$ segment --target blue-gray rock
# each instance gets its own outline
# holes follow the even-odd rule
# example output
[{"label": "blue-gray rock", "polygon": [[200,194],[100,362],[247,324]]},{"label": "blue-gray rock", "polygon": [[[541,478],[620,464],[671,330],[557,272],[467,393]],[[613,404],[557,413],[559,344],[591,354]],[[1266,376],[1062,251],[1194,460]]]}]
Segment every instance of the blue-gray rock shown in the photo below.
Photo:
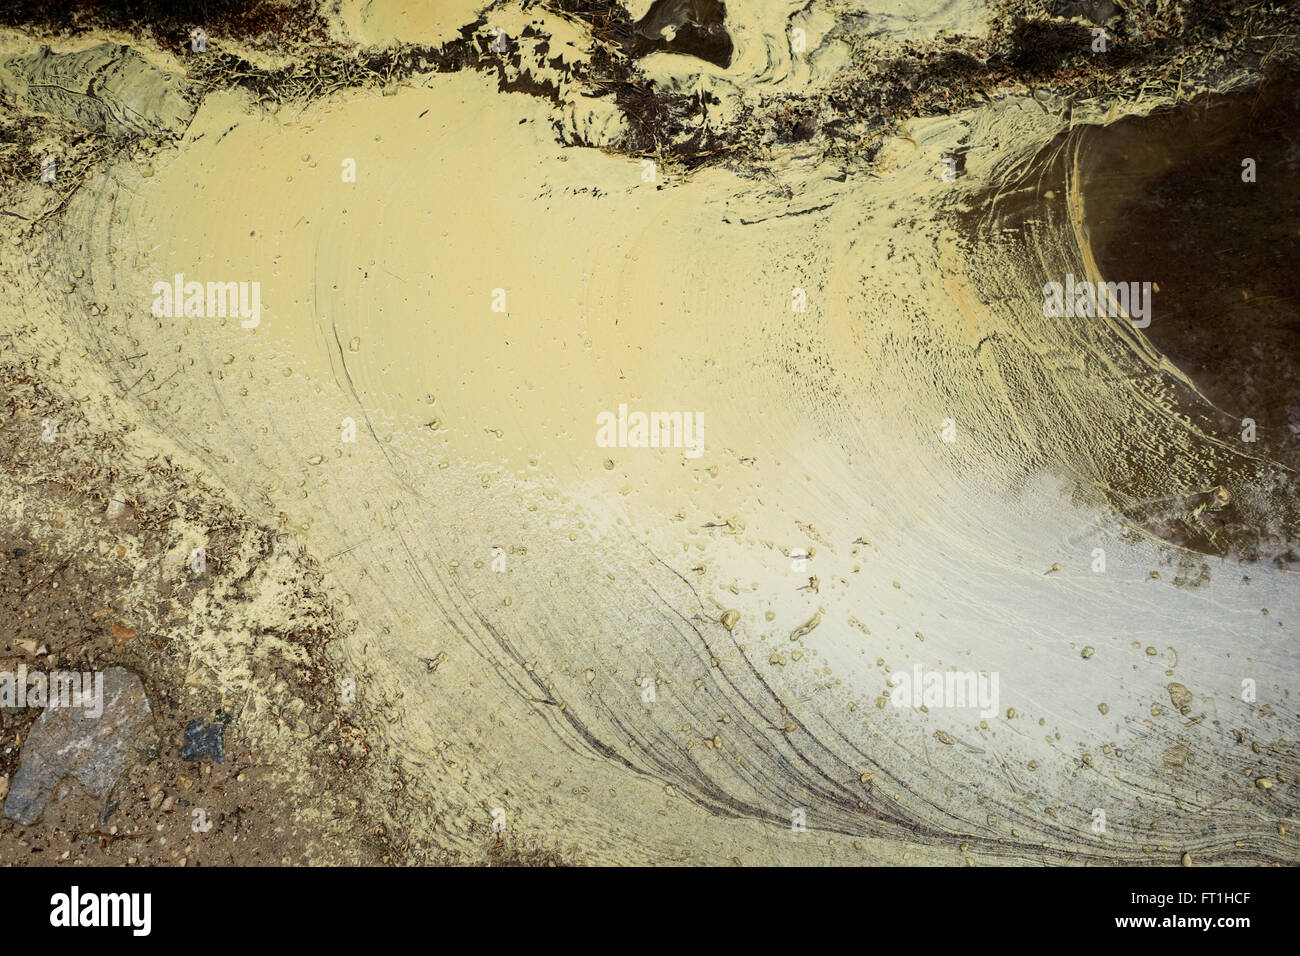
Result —
[{"label": "blue-gray rock", "polygon": [[225,725],[224,721],[206,726],[203,720],[199,719],[190,722],[185,728],[185,743],[181,752],[182,759],[189,761],[197,761],[206,757],[219,763],[223,762],[223,736]]}]

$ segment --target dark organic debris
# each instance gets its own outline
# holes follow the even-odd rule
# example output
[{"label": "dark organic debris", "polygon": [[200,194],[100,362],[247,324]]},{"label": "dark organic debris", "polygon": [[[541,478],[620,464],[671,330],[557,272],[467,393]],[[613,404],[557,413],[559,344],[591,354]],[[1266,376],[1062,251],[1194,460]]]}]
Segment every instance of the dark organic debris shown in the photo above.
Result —
[{"label": "dark organic debris", "polygon": [[1037,76],[1053,73],[1073,64],[1086,61],[1091,54],[1092,31],[1083,24],[1071,21],[1019,20],[1012,31],[1012,47],[1008,59],[1013,66],[1027,74]]},{"label": "dark organic debris", "polygon": [[226,37],[235,37],[267,51],[281,50],[306,42],[316,46],[329,45],[328,28],[316,0],[105,0],[8,0],[0,6],[0,24],[58,35],[77,35],[99,29],[122,31],[136,37],[146,38],[181,56],[189,55],[189,30],[198,25],[204,26],[211,44],[218,48]]}]

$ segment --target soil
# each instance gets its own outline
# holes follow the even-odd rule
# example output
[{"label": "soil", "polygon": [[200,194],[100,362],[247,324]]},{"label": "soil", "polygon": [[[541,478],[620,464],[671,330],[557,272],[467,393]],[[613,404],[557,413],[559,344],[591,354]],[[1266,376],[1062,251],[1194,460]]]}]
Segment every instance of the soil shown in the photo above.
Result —
[{"label": "soil", "polygon": [[[0,859],[44,865],[60,861],[149,865],[282,864],[315,862],[390,863],[395,855],[381,822],[385,805],[364,782],[376,766],[355,712],[341,700],[327,648],[346,628],[326,596],[311,584],[314,563],[286,536],[252,522],[195,472],[163,458],[140,462],[120,435],[97,428],[77,412],[77,399],[58,397],[41,384],[34,363],[13,361],[12,344],[1,356],[4,521],[0,526],[0,669],[97,671],[111,664],[129,668],[145,682],[161,744],[157,758],[134,766],[106,807],[69,784],[32,828],[0,820]],[[242,655],[240,685],[265,687],[266,725],[282,731],[274,737],[247,733],[241,714],[259,701],[247,694],[221,689],[206,663],[183,651],[187,638],[214,629],[232,638],[242,627],[253,645],[275,651]],[[185,725],[198,718],[210,724],[226,719],[224,762],[181,760]],[[18,767],[20,747],[39,710],[0,710],[0,773],[6,784]],[[186,542],[204,539],[206,571],[194,573]],[[276,600],[256,613],[240,609],[273,588]],[[202,599],[217,591],[234,600],[216,607]],[[264,568],[279,564],[281,580],[272,582]],[[43,441],[46,422],[56,423],[52,442]]]}]

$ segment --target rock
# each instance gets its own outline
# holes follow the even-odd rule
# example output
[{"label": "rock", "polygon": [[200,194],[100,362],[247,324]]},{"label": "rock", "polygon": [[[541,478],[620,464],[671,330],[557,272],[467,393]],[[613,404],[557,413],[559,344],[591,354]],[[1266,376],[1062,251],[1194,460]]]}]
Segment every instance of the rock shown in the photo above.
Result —
[{"label": "rock", "polygon": [[1116,15],[1117,9],[1112,0],[1058,0],[1053,6],[1053,11],[1056,16],[1067,18],[1082,18],[1100,26]]},{"label": "rock", "polygon": [[47,707],[35,721],[19,755],[21,761],[4,802],[4,814],[21,825],[30,825],[38,819],[58,783],[71,776],[80,782],[85,791],[105,806],[131,764],[153,756],[158,741],[148,700],[139,677],[120,667],[110,667],[103,674],[103,712],[98,718],[89,716],[86,707]]},{"label": "rock", "polygon": [[196,719],[185,726],[185,743],[181,752],[182,759],[189,761],[197,761],[206,757],[219,763],[223,762],[223,737],[225,726],[223,721],[207,726],[202,719]]}]

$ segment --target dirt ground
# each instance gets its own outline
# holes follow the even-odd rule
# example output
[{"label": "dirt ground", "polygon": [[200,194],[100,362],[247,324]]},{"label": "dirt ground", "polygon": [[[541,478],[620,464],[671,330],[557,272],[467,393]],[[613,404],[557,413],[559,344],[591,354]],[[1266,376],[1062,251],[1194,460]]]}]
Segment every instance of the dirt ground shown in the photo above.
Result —
[{"label": "dirt ground", "polygon": [[[0,522],[0,671],[96,671],[122,666],[143,679],[158,737],[156,756],[135,764],[107,802],[91,798],[72,780],[59,787],[37,824],[25,827],[0,817],[0,860],[12,865],[391,865],[409,860],[399,832],[401,779],[369,745],[365,728],[380,716],[351,698],[345,678],[329,647],[355,627],[321,588],[317,562],[288,535],[254,521],[193,469],[161,457],[145,459],[129,434],[95,427],[76,409],[89,398],[61,398],[40,383],[36,362],[15,361],[13,336],[0,337],[0,379],[5,384],[0,426],[5,451],[0,478],[5,519]],[[0,709],[0,800],[6,793],[39,708]],[[567,861],[561,853],[484,836],[482,858],[466,861],[489,865],[558,865]],[[184,728],[194,720],[225,725],[223,760],[183,760]],[[189,545],[203,539],[206,569],[195,573]],[[250,643],[216,646],[234,635],[246,635]],[[55,423],[54,440],[46,442],[46,421]]]},{"label": "dirt ground", "polygon": [[[392,862],[394,852],[380,823],[382,800],[366,781],[376,768],[356,712],[344,703],[327,647],[346,627],[325,595],[311,585],[313,562],[285,535],[253,523],[199,476],[167,460],[139,461],[118,436],[91,427],[72,404],[40,385],[32,367],[3,357],[4,520],[0,538],[0,669],[95,671],[118,664],[142,677],[161,741],[155,760],[134,765],[106,811],[72,784],[56,795],[35,827],[0,822],[0,858],[12,863],[275,864],[321,860],[362,863]],[[213,629],[247,631],[253,643],[238,664],[240,685],[266,688],[264,696],[221,690],[205,663],[182,649],[191,637]],[[6,790],[38,708],[0,711],[0,787]],[[184,726],[197,719],[225,724],[223,762],[181,760]],[[206,571],[195,574],[185,545],[196,532],[206,541]],[[258,735],[241,715],[260,706],[268,711],[258,728],[278,728],[278,735]],[[45,420],[57,423],[54,441],[42,441]]]}]

